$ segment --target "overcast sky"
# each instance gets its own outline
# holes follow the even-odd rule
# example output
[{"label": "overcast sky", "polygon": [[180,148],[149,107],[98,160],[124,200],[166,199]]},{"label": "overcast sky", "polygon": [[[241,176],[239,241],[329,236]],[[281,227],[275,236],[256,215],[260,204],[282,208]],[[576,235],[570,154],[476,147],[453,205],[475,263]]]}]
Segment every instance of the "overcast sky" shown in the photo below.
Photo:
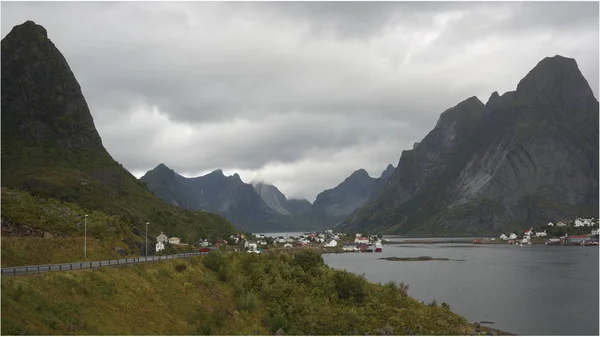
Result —
[{"label": "overcast sky", "polygon": [[113,157],[138,177],[162,162],[184,176],[199,176],[221,167],[228,176],[236,172],[247,182],[258,176],[278,187],[286,196],[313,199],[320,191],[337,185],[358,168],[365,168],[371,176],[379,176],[388,164],[397,165],[402,150],[409,149],[435,126],[440,113],[474,94],[485,103],[493,91],[504,92],[514,90],[519,80],[544,57],[558,54],[574,58],[598,98],[599,30],[599,2],[531,2],[527,3],[431,2],[274,3],[144,2],[1,2],[2,38],[16,25],[30,19],[47,28],[48,35],[68,61],[81,86],[104,145]]}]

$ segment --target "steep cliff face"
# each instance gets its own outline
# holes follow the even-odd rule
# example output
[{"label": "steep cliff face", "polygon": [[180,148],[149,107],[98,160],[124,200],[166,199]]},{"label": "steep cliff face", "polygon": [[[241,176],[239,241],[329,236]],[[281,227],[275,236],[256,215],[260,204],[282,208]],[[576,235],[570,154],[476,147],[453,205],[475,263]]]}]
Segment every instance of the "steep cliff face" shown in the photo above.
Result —
[{"label": "steep cliff face", "polygon": [[503,230],[535,225],[559,218],[598,213],[598,103],[574,60],[558,56],[541,61],[519,84],[516,91],[501,95],[493,93],[485,107],[473,97],[441,115],[439,123],[415,149],[403,152],[398,168],[379,198],[357,212],[343,223],[346,228],[369,228],[398,233],[442,234],[447,233],[496,233]]},{"label": "steep cliff face", "polygon": [[287,209],[287,205],[288,201],[283,193],[280,192],[275,186],[261,182],[252,182],[252,187],[253,185],[255,191],[273,212],[284,215],[290,215],[290,213]]}]

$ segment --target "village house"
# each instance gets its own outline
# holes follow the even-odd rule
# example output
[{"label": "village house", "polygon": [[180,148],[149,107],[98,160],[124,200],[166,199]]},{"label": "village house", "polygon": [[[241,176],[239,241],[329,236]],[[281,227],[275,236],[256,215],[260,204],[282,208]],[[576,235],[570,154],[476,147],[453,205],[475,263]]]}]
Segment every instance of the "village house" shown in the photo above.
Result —
[{"label": "village house", "polygon": [[356,244],[352,243],[344,243],[343,248],[344,251],[356,251],[357,249],[357,248]]},{"label": "village house", "polygon": [[593,236],[599,235],[600,228],[599,230],[599,228],[596,228],[592,229],[592,230],[590,235]]},{"label": "village house", "polygon": [[531,227],[530,229],[529,229],[524,232],[524,236],[530,236],[534,234],[534,233]]},{"label": "village house", "polygon": [[510,240],[515,240],[517,239],[517,235],[515,233],[511,233],[508,238]]},{"label": "village house", "polygon": [[501,240],[508,240],[508,238],[505,234],[501,234],[500,237]]},{"label": "village house", "polygon": [[357,237],[354,242],[358,244],[367,244],[369,243],[369,239],[366,237]]},{"label": "village house", "polygon": [[338,244],[336,240],[335,239],[331,239],[330,241],[324,244],[324,247],[337,247],[337,243]]},{"label": "village house", "polygon": [[551,222],[550,221],[547,225],[547,226],[552,227],[555,225]]},{"label": "village house", "polygon": [[567,244],[579,244],[591,240],[589,236],[587,235],[577,235],[573,236],[570,236],[564,239]]},{"label": "village house", "polygon": [[561,221],[560,221],[555,225],[558,227],[563,227],[567,226],[566,223],[565,223]]},{"label": "village house", "polygon": [[180,238],[176,237],[172,237],[168,239],[168,242],[171,244],[180,244]]},{"label": "village house", "polygon": [[293,246],[289,243],[285,243],[283,247],[286,248],[290,248]]},{"label": "village house", "polygon": [[542,230],[544,231],[537,231],[535,234],[536,237],[546,237],[547,235],[546,230]]},{"label": "village house", "polygon": [[355,234],[356,239],[357,238],[362,237],[362,234],[360,233],[356,233],[358,234]]},{"label": "village house", "polygon": [[575,221],[575,225],[573,226],[577,227],[581,227],[585,226],[584,222],[580,219],[576,219]]},{"label": "village house", "polygon": [[162,232],[161,231],[160,235],[158,235],[156,239],[157,239],[157,242],[162,242],[163,244],[168,242],[169,238]]},{"label": "village house", "polygon": [[155,247],[155,251],[158,252],[159,252],[165,249],[165,246],[163,242],[161,241],[160,241],[156,243]]}]

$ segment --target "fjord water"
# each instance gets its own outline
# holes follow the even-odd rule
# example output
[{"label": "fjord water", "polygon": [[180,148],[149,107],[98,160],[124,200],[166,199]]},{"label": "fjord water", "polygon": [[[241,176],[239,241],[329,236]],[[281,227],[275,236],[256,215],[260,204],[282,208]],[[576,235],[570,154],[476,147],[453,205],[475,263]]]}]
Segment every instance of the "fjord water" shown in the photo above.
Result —
[{"label": "fjord water", "polygon": [[[490,327],[521,335],[599,335],[599,247],[533,245],[521,247],[510,245],[484,245],[449,243],[445,244],[415,244],[385,245],[383,253],[358,253],[324,254],[324,260],[329,266],[363,275],[370,281],[383,283],[391,281],[409,283],[409,295],[426,303],[436,300],[438,304],[447,302],[453,311],[472,321],[491,321]],[[465,261],[388,261],[378,259],[382,257],[416,257],[421,256],[439,257]]]}]

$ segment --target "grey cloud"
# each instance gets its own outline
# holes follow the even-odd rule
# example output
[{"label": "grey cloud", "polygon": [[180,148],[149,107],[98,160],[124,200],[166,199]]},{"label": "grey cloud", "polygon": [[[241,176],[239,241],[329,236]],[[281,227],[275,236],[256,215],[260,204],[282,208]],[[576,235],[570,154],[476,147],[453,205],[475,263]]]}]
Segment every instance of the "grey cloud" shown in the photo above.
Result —
[{"label": "grey cloud", "polygon": [[598,98],[598,2],[554,2],[142,2],[2,2],[2,36],[14,26],[30,19],[46,27],[50,38],[64,54],[79,81],[107,150],[130,171],[143,172],[163,162],[179,172],[201,172],[215,169],[266,172],[286,194],[314,196],[321,189],[333,187],[360,166],[377,175],[390,163],[396,165],[402,150],[421,140],[433,127],[442,111],[475,94],[485,103],[491,92],[513,90],[520,79],[543,57],[559,54],[575,58]]}]

